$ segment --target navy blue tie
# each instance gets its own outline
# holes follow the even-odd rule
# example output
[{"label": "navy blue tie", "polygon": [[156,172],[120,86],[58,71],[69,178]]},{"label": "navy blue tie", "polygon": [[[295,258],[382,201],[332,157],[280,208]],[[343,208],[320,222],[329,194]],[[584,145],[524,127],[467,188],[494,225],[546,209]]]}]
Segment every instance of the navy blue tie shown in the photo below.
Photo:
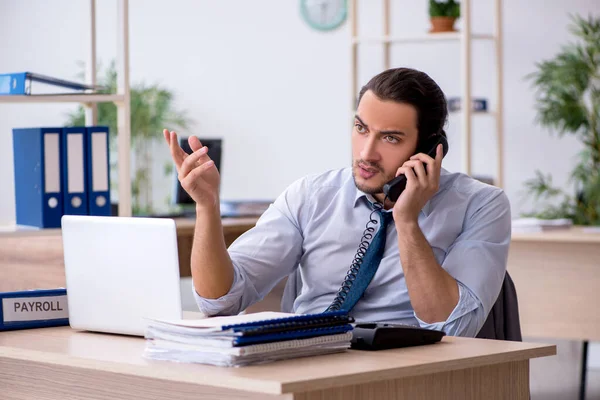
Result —
[{"label": "navy blue tie", "polygon": [[363,257],[357,273],[349,273],[346,278],[336,298],[326,311],[344,310],[349,312],[361,298],[374,276],[382,259],[385,248],[387,227],[392,218],[392,212],[384,212],[380,209],[376,211],[379,214],[381,223],[379,229],[373,238]]}]

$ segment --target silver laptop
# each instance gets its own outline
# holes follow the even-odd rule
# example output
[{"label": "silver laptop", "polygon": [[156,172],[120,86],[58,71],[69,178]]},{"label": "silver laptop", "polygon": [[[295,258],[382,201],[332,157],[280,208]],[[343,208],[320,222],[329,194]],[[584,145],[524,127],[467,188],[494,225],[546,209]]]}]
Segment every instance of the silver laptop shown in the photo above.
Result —
[{"label": "silver laptop", "polygon": [[67,295],[70,326],[75,329],[131,335],[143,336],[146,325],[145,318],[180,319],[182,314],[176,228],[174,220],[168,219],[122,217],[62,216],[62,229]]}]

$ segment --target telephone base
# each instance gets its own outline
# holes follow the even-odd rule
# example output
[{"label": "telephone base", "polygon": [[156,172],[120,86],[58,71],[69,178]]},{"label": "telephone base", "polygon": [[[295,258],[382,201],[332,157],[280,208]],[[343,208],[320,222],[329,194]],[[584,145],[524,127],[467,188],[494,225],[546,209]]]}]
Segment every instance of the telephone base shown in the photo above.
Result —
[{"label": "telephone base", "polygon": [[415,326],[407,325],[380,323],[361,323],[356,324],[352,332],[353,336],[351,343],[351,349],[362,350],[380,350],[416,346],[436,343],[440,341],[445,334],[443,331],[427,329]]}]

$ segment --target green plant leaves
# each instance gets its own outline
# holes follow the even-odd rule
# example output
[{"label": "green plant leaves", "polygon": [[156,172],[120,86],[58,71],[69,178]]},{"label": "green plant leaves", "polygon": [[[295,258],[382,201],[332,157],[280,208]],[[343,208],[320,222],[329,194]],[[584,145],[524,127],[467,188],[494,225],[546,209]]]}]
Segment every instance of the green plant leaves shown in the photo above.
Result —
[{"label": "green plant leaves", "polygon": [[[176,110],[174,106],[174,96],[171,91],[157,84],[148,85],[142,82],[134,85],[130,88],[131,102],[131,148],[135,158],[132,185],[132,211],[134,215],[153,213],[152,196],[152,156],[150,152],[150,144],[155,141],[162,140],[162,130],[166,127],[179,130],[188,128],[192,121],[185,112]],[[112,102],[97,103],[98,111],[98,124],[109,126],[111,138],[109,142],[113,151],[116,144],[117,126],[117,108]],[[101,93],[117,93],[117,74],[114,61],[111,63],[97,83],[108,88]],[[83,106],[79,106],[77,110],[68,115],[66,126],[85,126],[85,110]],[[111,160],[111,170],[115,168],[116,160]],[[80,63],[80,68],[84,68],[84,64]],[[168,170],[164,169],[165,175]]]},{"label": "green plant leaves", "polygon": [[526,182],[525,186],[529,194],[537,201],[547,201],[561,194],[565,195],[560,205],[547,205],[534,215],[556,218],[572,218],[575,224],[586,225],[600,225],[600,18],[591,16],[586,18],[571,16],[570,32],[580,41],[563,47],[553,59],[536,63],[536,71],[526,77],[531,80],[536,93],[536,122],[561,136],[567,134],[575,135],[585,148],[579,155],[579,161],[571,174],[576,190],[575,196],[571,198],[558,189],[552,186],[551,178],[536,170],[536,177]]},{"label": "green plant leaves", "polygon": [[429,0],[429,13],[431,17],[449,17],[460,18],[460,3],[453,0]]}]

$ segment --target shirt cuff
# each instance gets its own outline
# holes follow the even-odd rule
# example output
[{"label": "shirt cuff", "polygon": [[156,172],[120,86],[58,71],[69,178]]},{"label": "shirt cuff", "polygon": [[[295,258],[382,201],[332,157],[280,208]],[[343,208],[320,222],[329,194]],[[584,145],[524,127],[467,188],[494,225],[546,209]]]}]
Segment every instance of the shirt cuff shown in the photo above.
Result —
[{"label": "shirt cuff", "polygon": [[234,279],[231,287],[228,293],[216,299],[208,299],[200,296],[192,284],[192,291],[200,312],[206,316],[229,315],[234,315],[240,313],[241,298],[244,291],[244,280],[240,273],[239,269],[234,265]]},{"label": "shirt cuff", "polygon": [[418,316],[413,311],[413,313],[419,324],[423,328],[434,330],[444,330],[443,328],[447,325],[478,308],[480,304],[474,294],[463,284],[459,281],[457,281],[459,292],[459,299],[457,304],[449,316],[446,321],[430,323],[425,322],[418,318]]}]

